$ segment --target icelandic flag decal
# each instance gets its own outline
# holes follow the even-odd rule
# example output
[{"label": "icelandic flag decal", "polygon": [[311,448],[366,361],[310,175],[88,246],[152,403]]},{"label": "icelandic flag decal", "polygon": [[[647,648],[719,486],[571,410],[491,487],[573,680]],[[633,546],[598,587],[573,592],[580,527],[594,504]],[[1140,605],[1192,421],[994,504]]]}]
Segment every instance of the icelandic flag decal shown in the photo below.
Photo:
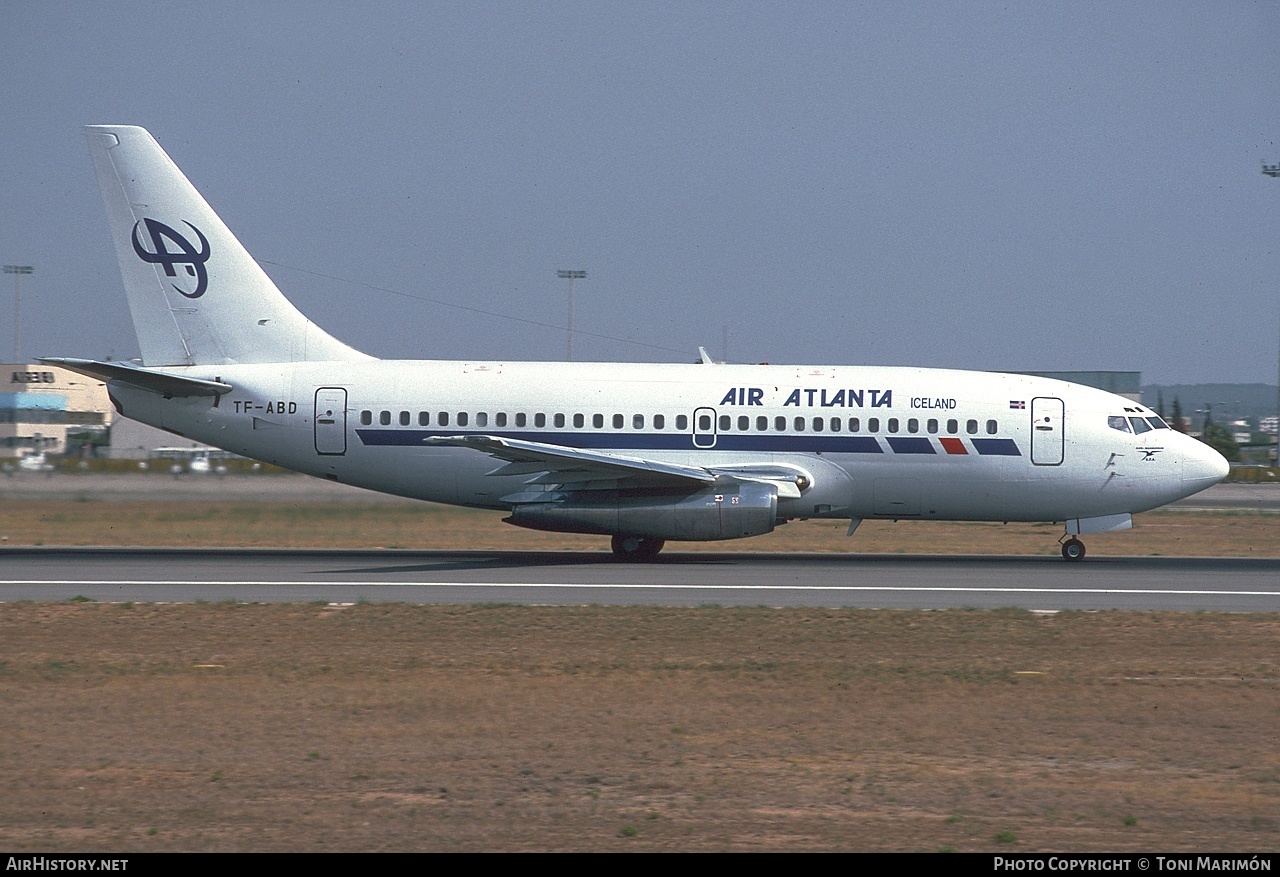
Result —
[{"label": "icelandic flag decal", "polygon": [[1024,400],[1011,400],[1009,403],[1009,409],[1026,409],[1026,404]]}]

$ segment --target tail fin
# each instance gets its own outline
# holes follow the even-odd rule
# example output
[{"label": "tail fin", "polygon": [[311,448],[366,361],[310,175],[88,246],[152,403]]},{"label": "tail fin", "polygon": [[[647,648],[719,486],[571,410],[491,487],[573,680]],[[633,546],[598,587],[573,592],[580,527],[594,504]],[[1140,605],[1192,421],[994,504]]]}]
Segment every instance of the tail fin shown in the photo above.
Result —
[{"label": "tail fin", "polygon": [[369,358],[316,327],[289,302],[147,131],[130,126],[85,126],[144,363],[149,366],[350,360]]}]

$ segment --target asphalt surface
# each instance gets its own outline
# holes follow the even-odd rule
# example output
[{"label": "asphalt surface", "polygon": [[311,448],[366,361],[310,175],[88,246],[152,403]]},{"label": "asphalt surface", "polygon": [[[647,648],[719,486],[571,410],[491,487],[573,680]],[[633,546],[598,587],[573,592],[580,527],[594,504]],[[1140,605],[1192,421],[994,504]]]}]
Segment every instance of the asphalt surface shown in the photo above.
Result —
[{"label": "asphalt surface", "polygon": [[1016,607],[1035,610],[1077,610],[1280,611],[1280,559],[1101,557],[1071,564],[1054,557],[714,554],[665,554],[653,564],[617,564],[607,553],[455,551],[136,550],[12,548],[0,550],[0,601],[88,599],[121,602],[355,602],[679,605],[747,605],[938,609]]}]

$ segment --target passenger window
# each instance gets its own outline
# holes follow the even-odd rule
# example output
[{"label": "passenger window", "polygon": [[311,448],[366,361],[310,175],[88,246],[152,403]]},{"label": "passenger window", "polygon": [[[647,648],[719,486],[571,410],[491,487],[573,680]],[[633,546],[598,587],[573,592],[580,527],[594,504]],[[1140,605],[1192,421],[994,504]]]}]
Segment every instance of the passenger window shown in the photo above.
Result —
[{"label": "passenger window", "polygon": [[743,415],[738,417],[738,430],[744,432],[749,431],[750,427],[750,417]]},{"label": "passenger window", "polygon": [[624,424],[624,417],[620,414],[614,414],[612,418],[612,425],[614,429],[622,429]]},{"label": "passenger window", "polygon": [[890,418],[888,421],[888,433],[897,433],[899,429],[899,422],[897,418]]},{"label": "passenger window", "polygon": [[803,432],[805,429],[805,418],[798,416],[794,418],[794,427],[795,431],[799,432]]},{"label": "passenger window", "polygon": [[457,426],[468,426],[468,414],[465,412],[460,412],[457,416]]},{"label": "passenger window", "polygon": [[658,430],[663,430],[665,427],[665,419],[664,415],[658,414],[654,415],[653,422],[654,428]]},{"label": "passenger window", "polygon": [[534,424],[536,428],[545,428],[546,424],[546,417],[545,413],[536,413],[534,417]]},{"label": "passenger window", "polygon": [[421,426],[430,426],[430,413],[422,410],[418,415],[418,424]]},{"label": "passenger window", "polygon": [[641,430],[644,428],[644,415],[640,414],[634,414],[632,420],[634,429]]},{"label": "passenger window", "polygon": [[831,431],[835,432],[839,432],[841,429],[841,419],[837,417],[832,417],[830,421],[830,425]]},{"label": "passenger window", "polygon": [[554,424],[555,428],[560,429],[564,427],[566,422],[565,415],[561,413],[554,414]]},{"label": "passenger window", "polygon": [[439,426],[449,426],[449,414],[443,411],[438,413],[437,418],[437,422]]},{"label": "passenger window", "polygon": [[998,431],[998,425],[996,420],[988,420],[986,426],[986,432],[990,435],[995,435]]},{"label": "passenger window", "polygon": [[410,425],[411,419],[410,411],[401,411],[399,414],[399,424],[402,426],[406,426]]},{"label": "passenger window", "polygon": [[703,414],[705,415],[699,415],[698,420],[698,430],[702,432],[710,432],[712,428],[712,416]]},{"label": "passenger window", "polygon": [[907,428],[908,426],[908,432],[914,434],[919,432],[919,421],[915,417],[908,420]]},{"label": "passenger window", "polygon": [[498,427],[507,427],[507,414],[499,412],[495,416],[495,425]]},{"label": "passenger window", "polygon": [[688,415],[677,415],[676,420],[676,429],[679,431],[684,431],[688,429]]},{"label": "passenger window", "polygon": [[869,433],[878,433],[880,428],[880,422],[878,418],[869,418],[867,424]]},{"label": "passenger window", "polygon": [[958,433],[959,429],[958,421],[955,419],[949,419],[947,422],[947,430],[948,434],[954,435]]},{"label": "passenger window", "polygon": [[527,424],[527,415],[524,413],[517,413],[515,416],[515,425],[519,428],[524,428]]},{"label": "passenger window", "polygon": [[860,418],[854,417],[849,418],[849,431],[856,433],[860,431]]},{"label": "passenger window", "polygon": [[593,428],[600,429],[604,427],[604,418],[602,414],[596,413],[592,417]]},{"label": "passenger window", "polygon": [[939,421],[935,419],[930,419],[927,423],[927,431],[931,434],[937,434],[939,430]]},{"label": "passenger window", "polygon": [[775,430],[781,432],[786,430],[786,418],[783,416],[777,416],[775,419]]},{"label": "passenger window", "polygon": [[391,413],[385,410],[379,413],[379,421],[381,425],[390,425],[391,421]]},{"label": "passenger window", "polygon": [[581,429],[585,424],[585,419],[583,414],[579,413],[575,413],[573,417],[573,422],[574,428]]},{"label": "passenger window", "polygon": [[361,424],[367,426],[372,424],[372,412],[369,410],[362,410],[360,418]]},{"label": "passenger window", "polygon": [[970,434],[977,434],[978,430],[978,424],[977,420],[971,419],[966,422],[966,431]]},{"label": "passenger window", "polygon": [[814,432],[819,432],[823,431],[824,426],[824,422],[823,418],[819,417],[815,417],[812,424]]},{"label": "passenger window", "polygon": [[729,431],[731,428],[731,417],[728,415],[721,415],[719,419],[719,429],[722,431]]},{"label": "passenger window", "polygon": [[756,431],[767,431],[768,427],[768,417],[762,415],[757,417],[756,422]]},{"label": "passenger window", "polygon": [[479,412],[476,416],[476,425],[480,427],[488,426],[488,417],[486,412]]}]

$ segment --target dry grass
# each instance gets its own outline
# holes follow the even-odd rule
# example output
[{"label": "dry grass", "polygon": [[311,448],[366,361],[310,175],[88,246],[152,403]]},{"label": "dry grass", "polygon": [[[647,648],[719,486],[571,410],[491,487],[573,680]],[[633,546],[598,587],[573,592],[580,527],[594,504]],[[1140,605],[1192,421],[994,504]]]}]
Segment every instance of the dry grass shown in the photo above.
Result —
[{"label": "dry grass", "polygon": [[9,604],[0,606],[0,847],[12,850],[1056,850],[1275,850],[1280,848],[1280,620],[1273,616],[1138,613],[908,612],[837,610],[224,605]]},{"label": "dry grass", "polygon": [[[0,534],[9,545],[249,546],[520,550],[608,550],[607,538],[535,532],[501,523],[504,514],[412,503],[281,503],[211,500],[196,502],[115,502],[60,500],[24,500],[0,504]],[[672,543],[677,550],[803,552],[1057,554],[1061,525],[1027,524],[865,521],[853,538],[845,538],[845,521],[796,521],[762,537],[718,543]],[[1267,513],[1161,511],[1137,517],[1134,530],[1087,537],[1091,555],[1152,555],[1277,556],[1280,552],[1280,515]]]}]

